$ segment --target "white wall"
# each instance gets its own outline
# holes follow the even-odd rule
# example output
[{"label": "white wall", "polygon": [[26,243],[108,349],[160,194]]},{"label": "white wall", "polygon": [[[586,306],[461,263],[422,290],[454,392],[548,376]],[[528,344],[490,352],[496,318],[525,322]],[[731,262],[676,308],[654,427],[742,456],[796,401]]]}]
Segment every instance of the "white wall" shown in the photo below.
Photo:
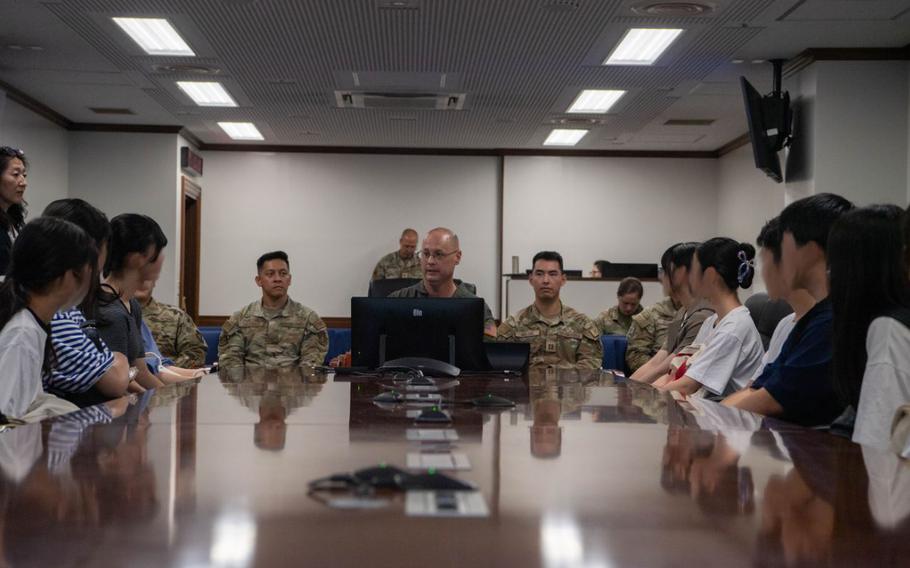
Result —
[{"label": "white wall", "polygon": [[[21,149],[26,155],[29,162],[28,185],[25,196],[28,203],[29,219],[38,216],[51,201],[67,197],[68,187],[68,134],[66,130],[11,100],[6,100],[5,105],[0,104],[0,145],[9,146]],[[4,97],[1,90],[0,97]]]},{"label": "white wall", "polygon": [[908,67],[903,61],[845,62],[816,62],[818,77],[816,119],[815,190],[840,194],[860,205],[875,203],[906,203],[908,183],[908,134],[905,127],[908,123]]},{"label": "white wall", "polygon": [[103,211],[111,218],[122,213],[140,213],[150,216],[158,222],[169,241],[165,253],[165,261],[155,292],[155,297],[164,303],[177,304],[179,246],[178,188],[175,181],[175,172],[178,168],[178,136],[173,134],[74,132],[70,136],[69,171],[70,179],[69,196],[85,199]]},{"label": "white wall", "polygon": [[397,249],[401,229],[410,226],[422,234],[436,226],[448,226],[460,234],[463,262],[456,270],[456,277],[477,284],[479,294],[497,312],[498,162],[494,157],[293,154],[206,152],[202,212],[201,315],[227,315],[261,296],[253,281],[257,257],[267,251],[282,249],[289,253],[293,278],[291,296],[326,317],[349,317],[351,296],[365,295],[374,265],[382,255]]}]

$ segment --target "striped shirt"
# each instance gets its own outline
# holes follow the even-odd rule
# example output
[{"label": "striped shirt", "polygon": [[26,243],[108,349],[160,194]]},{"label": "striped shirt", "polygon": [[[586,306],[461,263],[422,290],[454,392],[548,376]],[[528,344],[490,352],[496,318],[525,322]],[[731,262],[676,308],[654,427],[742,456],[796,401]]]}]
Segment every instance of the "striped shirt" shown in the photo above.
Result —
[{"label": "striped shirt", "polygon": [[110,409],[102,404],[82,409],[52,420],[47,442],[48,452],[48,469],[53,473],[58,474],[68,471],[69,461],[76,452],[83,438],[87,428],[93,425],[110,423],[113,418]]},{"label": "striped shirt", "polygon": [[112,353],[99,337],[97,346],[89,337],[83,327],[87,320],[78,308],[56,313],[51,322],[51,340],[57,362],[51,374],[43,377],[44,390],[50,393],[59,395],[83,393],[89,390],[111,367],[114,361]]}]

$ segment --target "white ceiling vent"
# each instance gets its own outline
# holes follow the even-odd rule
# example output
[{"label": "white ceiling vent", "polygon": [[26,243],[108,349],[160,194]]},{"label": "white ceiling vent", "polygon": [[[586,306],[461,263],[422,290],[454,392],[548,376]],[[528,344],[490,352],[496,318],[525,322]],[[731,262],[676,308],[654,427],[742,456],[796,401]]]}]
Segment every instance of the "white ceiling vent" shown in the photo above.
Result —
[{"label": "white ceiling vent", "polygon": [[466,93],[418,93],[384,92],[334,91],[337,108],[377,109],[384,110],[463,110]]}]

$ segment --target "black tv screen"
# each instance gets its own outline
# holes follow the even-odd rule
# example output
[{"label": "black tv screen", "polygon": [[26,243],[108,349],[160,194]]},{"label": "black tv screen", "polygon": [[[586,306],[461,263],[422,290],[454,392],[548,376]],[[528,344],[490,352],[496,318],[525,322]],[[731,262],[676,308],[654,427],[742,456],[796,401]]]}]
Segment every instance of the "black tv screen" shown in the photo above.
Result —
[{"label": "black tv screen", "polygon": [[740,81],[744,100],[751,144],[756,167],[761,170],[772,179],[779,183],[783,181],[782,171],[778,155],[778,140],[782,133],[776,128],[777,117],[766,116],[764,99],[745,77],[741,77]]}]

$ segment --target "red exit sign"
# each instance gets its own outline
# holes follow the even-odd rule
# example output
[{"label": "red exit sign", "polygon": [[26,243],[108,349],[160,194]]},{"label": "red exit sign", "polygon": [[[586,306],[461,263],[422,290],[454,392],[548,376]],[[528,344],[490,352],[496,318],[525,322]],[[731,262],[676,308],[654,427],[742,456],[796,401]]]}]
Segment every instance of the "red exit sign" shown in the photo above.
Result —
[{"label": "red exit sign", "polygon": [[194,152],[188,147],[181,147],[181,168],[192,175],[197,176],[203,176],[203,158],[198,154]]}]

